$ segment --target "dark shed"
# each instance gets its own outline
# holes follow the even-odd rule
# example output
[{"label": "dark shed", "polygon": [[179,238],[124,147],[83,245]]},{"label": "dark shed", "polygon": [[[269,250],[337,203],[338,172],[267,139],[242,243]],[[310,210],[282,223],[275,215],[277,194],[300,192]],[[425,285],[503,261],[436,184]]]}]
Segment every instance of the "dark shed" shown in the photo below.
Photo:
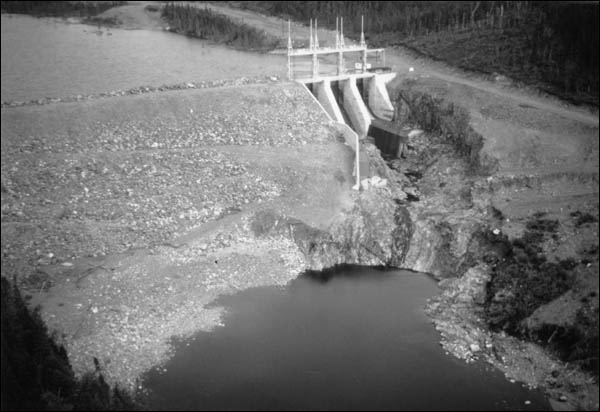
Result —
[{"label": "dark shed", "polygon": [[404,130],[398,125],[392,122],[379,119],[373,119],[369,128],[368,135],[375,139],[375,144],[377,147],[383,154],[391,156],[399,157],[404,146],[408,140],[408,130]]}]

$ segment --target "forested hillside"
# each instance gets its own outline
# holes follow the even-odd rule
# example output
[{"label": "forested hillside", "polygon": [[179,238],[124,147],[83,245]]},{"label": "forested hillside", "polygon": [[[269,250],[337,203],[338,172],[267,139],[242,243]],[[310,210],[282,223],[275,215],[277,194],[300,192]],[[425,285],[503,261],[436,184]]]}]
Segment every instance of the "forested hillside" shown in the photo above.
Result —
[{"label": "forested hillside", "polygon": [[336,16],[344,16],[344,34],[357,38],[360,31],[361,14],[365,16],[365,29],[370,45],[383,46],[402,45],[429,56],[443,60],[462,68],[489,73],[501,73],[519,81],[537,86],[548,92],[573,101],[598,105],[599,49],[599,2],[477,1],[439,2],[413,1],[252,1],[230,3],[237,6],[302,21],[318,17],[320,23],[334,29]]},{"label": "forested hillside", "polygon": [[170,23],[170,30],[182,33],[188,36],[226,44],[232,47],[245,50],[262,51],[270,51],[278,46],[279,40],[245,24],[240,24],[223,15],[214,12],[209,9],[190,6],[184,6],[173,3],[169,3],[163,8],[162,16]]}]

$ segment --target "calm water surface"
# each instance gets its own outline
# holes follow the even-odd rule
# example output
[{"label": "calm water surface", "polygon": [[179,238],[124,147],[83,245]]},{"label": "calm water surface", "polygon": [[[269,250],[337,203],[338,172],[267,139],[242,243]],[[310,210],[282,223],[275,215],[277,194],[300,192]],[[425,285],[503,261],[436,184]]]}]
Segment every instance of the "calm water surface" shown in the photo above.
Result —
[{"label": "calm water surface", "polygon": [[236,51],[168,32],[141,30],[102,29],[98,35],[98,27],[79,24],[69,24],[58,19],[40,19],[27,16],[2,14],[1,22],[1,101],[19,100],[24,101],[35,99],[97,93],[143,86],[159,86],[164,84],[267,75],[283,76],[286,72],[286,58],[278,55],[262,55]]},{"label": "calm water surface", "polygon": [[326,283],[301,277],[284,290],[273,288],[256,288],[219,301],[228,309],[225,325],[210,333],[201,333],[193,340],[178,343],[175,357],[163,369],[150,371],[145,382],[151,391],[150,404],[151,409],[258,410],[362,410],[369,409],[406,410],[538,410],[551,408],[541,394],[510,383],[498,372],[483,364],[467,364],[444,353],[439,344],[439,335],[423,312],[426,299],[437,293],[436,283],[426,276],[403,271],[385,272],[362,268],[348,271]]}]

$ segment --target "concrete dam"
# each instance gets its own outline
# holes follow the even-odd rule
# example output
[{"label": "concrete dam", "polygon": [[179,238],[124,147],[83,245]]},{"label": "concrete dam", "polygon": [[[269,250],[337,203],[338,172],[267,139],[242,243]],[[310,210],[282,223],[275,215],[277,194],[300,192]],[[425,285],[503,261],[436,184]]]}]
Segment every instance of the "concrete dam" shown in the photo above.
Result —
[{"label": "concrete dam", "polygon": [[309,81],[303,82],[315,97],[332,120],[349,126],[362,137],[367,136],[373,119],[377,118],[390,121],[393,119],[394,108],[387,93],[386,83],[395,77],[395,73],[378,74],[372,73],[365,74],[352,74],[327,78],[313,79]]},{"label": "concrete dam", "polygon": [[[369,136],[375,138],[375,142],[379,149],[393,156],[398,155],[402,138],[401,133],[391,121],[394,120],[394,108],[387,91],[386,84],[396,76],[386,66],[374,68],[368,61],[369,54],[376,53],[378,63],[381,53],[385,65],[385,49],[368,49],[362,31],[360,45],[345,46],[343,31],[343,19],[340,23],[340,31],[336,27],[335,47],[320,47],[316,27],[313,35],[311,19],[310,26],[310,39],[308,48],[293,49],[290,29],[288,33],[288,78],[304,85],[327,115],[335,124],[344,137],[345,141],[356,153],[355,163],[363,166],[353,171],[357,179],[355,189],[359,188],[361,168],[364,172],[368,162],[361,162],[359,141],[365,139]],[[308,75],[296,72],[296,61],[303,58],[310,58],[310,71]],[[332,71],[331,65],[324,64],[322,71],[320,58],[326,58],[334,55],[337,61]],[[354,65],[354,70],[345,68],[345,60],[350,60],[358,54],[359,58]]]}]

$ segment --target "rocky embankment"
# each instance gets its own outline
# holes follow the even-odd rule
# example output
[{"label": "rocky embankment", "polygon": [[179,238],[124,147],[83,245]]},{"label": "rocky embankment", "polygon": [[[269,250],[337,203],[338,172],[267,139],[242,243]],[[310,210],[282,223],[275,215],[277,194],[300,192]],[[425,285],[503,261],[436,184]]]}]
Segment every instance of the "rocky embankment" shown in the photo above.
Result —
[{"label": "rocky embankment", "polygon": [[[134,388],[144,372],[168,358],[172,336],[182,337],[220,325],[221,308],[208,306],[217,296],[256,286],[283,285],[307,269],[319,269],[341,263],[397,265],[406,252],[412,227],[405,208],[394,201],[392,184],[362,192],[353,191],[353,154],[302,85],[270,82],[195,90],[180,90],[51,104],[2,108],[2,275],[16,280],[31,305],[40,305],[44,322],[66,348],[77,375],[99,367],[108,381]],[[384,164],[372,145],[368,148],[376,174]]]},{"label": "rocky embankment", "polygon": [[[447,97],[448,89],[439,87],[435,80],[413,77],[402,79],[390,91],[396,98],[398,120],[408,126],[424,126],[433,132],[410,138],[405,159],[390,160],[391,178],[401,187],[414,229],[403,267],[431,273],[439,279],[442,293],[431,301],[427,309],[442,337],[442,346],[454,355],[469,362],[482,358],[500,368],[509,378],[546,391],[557,409],[598,409],[598,379],[588,372],[597,370],[598,268],[598,217],[597,128],[570,123],[571,141],[556,139],[556,131],[561,122],[553,118],[551,126],[536,123],[519,108],[510,117],[505,108],[499,113],[486,111],[489,121],[473,108],[467,111]],[[528,134],[506,138],[506,128],[492,129],[501,120],[514,130],[525,122]]]}]

